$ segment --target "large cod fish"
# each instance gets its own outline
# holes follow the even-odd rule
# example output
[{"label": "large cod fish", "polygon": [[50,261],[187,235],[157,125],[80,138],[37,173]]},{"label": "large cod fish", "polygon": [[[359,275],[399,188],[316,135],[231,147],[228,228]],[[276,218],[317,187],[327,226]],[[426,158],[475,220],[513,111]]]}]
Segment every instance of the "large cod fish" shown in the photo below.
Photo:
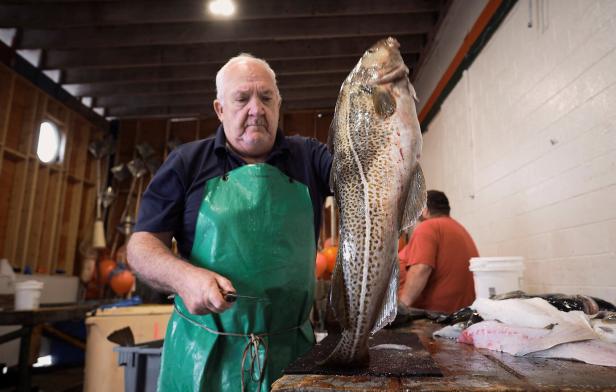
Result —
[{"label": "large cod fish", "polygon": [[414,225],[426,203],[425,181],[418,162],[422,146],[422,137],[415,107],[415,91],[408,78],[408,71],[399,52],[399,43],[392,37],[380,41],[366,51],[341,86],[330,131],[328,144],[333,157],[331,185],[340,209],[340,240],[330,299],[337,318],[343,328],[341,338],[334,350],[319,363],[326,366],[366,366],[369,360],[368,337],[395,319],[397,309],[398,268],[397,253],[400,232]]}]

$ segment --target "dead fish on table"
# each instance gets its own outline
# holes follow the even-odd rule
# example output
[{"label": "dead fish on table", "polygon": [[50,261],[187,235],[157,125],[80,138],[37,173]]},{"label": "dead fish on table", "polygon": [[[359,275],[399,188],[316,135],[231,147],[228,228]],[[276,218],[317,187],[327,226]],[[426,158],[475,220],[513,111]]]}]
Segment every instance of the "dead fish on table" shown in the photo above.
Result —
[{"label": "dead fish on table", "polygon": [[534,294],[528,294],[519,290],[493,296],[492,299],[498,300],[502,300],[514,298],[533,298],[537,297],[542,298],[558,309],[566,312],[578,310],[582,311],[587,314],[592,315],[600,311],[605,311],[616,312],[616,306],[609,302],[599,298],[585,295],[570,295],[558,293]]},{"label": "dead fish on table", "polygon": [[333,155],[331,185],[340,208],[340,240],[336,265],[332,280],[331,302],[338,320],[343,328],[341,338],[334,350],[318,363],[328,366],[349,366],[366,365],[369,359],[368,338],[396,317],[398,278],[397,245],[401,231],[413,226],[426,203],[425,181],[418,162],[422,145],[422,137],[415,106],[415,91],[408,78],[408,71],[399,52],[399,43],[392,37],[380,41],[366,51],[344,82],[341,88],[329,134],[329,148]]}]

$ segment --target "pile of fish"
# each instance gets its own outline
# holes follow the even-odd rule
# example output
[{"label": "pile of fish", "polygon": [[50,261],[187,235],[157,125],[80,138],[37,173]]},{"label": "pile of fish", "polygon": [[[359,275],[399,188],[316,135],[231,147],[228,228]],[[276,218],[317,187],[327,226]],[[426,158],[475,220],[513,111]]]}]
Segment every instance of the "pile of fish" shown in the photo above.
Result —
[{"label": "pile of fish", "polygon": [[616,307],[609,302],[586,296],[571,296],[560,294],[530,295],[520,292],[512,292],[493,299],[478,298],[471,306],[440,320],[456,323],[435,332],[435,336],[455,339],[462,343],[472,344],[476,347],[505,352],[517,356],[572,359],[592,364],[616,367]]},{"label": "pile of fish", "polygon": [[426,203],[425,183],[418,161],[421,152],[422,138],[415,105],[415,91],[408,78],[408,71],[399,52],[399,43],[391,37],[380,41],[367,50],[341,86],[330,131],[328,146],[333,158],[330,184],[340,210],[339,250],[333,275],[330,301],[343,330],[339,341],[333,351],[318,362],[323,366],[366,366],[369,360],[368,338],[396,318],[397,307],[398,270],[397,253],[398,239],[401,231],[414,226]]}]

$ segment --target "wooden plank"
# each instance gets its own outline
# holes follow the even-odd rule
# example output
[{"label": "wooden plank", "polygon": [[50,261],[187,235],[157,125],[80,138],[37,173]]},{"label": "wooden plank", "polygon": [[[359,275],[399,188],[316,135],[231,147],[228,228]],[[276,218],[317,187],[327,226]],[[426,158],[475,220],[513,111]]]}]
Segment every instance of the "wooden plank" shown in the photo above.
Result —
[{"label": "wooden plank", "polygon": [[95,160],[88,150],[88,146],[91,141],[97,139],[103,139],[103,132],[100,130],[88,124],[83,128],[84,134],[84,144],[82,147],[85,151],[84,164],[85,168],[83,180],[91,182],[90,183],[94,184],[96,180],[96,164]]},{"label": "wooden plank", "polygon": [[[95,96],[100,97],[159,95],[161,94],[194,93],[215,93],[215,75],[201,74],[198,78],[190,80],[165,81],[153,80],[142,82],[74,84],[66,85],[79,96]],[[300,78],[295,75],[290,76],[286,75],[281,76],[277,75],[277,83],[281,91],[288,89],[297,88],[329,86],[340,86],[348,74],[348,70],[340,72],[322,73],[311,75],[305,75]],[[102,106],[108,106],[102,101],[96,102]]]},{"label": "wooden plank", "polygon": [[56,268],[61,268],[67,271],[67,266],[71,264],[70,261],[75,255],[75,251],[78,247],[77,241],[79,230],[79,220],[83,202],[82,194],[83,186],[83,182],[68,179],[66,186],[66,191],[64,197],[64,209],[62,215],[62,225],[63,229],[60,233],[58,254]]},{"label": "wooden plank", "polygon": [[166,142],[165,138],[167,123],[167,119],[145,119],[138,122],[135,145],[132,146],[135,148],[136,144],[145,143],[149,144],[154,150],[156,156],[162,159],[164,147]]},{"label": "wooden plank", "polygon": [[8,156],[3,158],[4,163],[1,169],[0,167],[0,189],[4,190],[0,194],[0,258],[7,258],[11,262],[10,247],[12,237],[9,233],[14,229],[11,224],[15,220],[11,220],[10,207],[15,181],[18,177],[17,166],[19,162],[12,159]]},{"label": "wooden plank", "polygon": [[308,391],[313,392],[336,391],[361,392],[403,391],[402,386],[399,380],[395,378],[379,377],[364,377],[342,376],[316,375],[287,375],[273,383],[271,392],[293,392]]},{"label": "wooden plank", "polygon": [[[41,69],[55,69],[89,67],[119,67],[208,63],[224,62],[237,54],[237,48],[226,43],[215,43],[211,44],[168,45],[102,49],[48,50],[42,61]],[[242,50],[268,60],[322,58],[346,56],[355,56],[359,58],[367,48],[374,44],[374,37],[351,37],[332,40],[297,40],[262,42],[258,41],[247,42]],[[400,44],[400,53],[418,54],[421,50],[423,43],[423,37],[415,35],[402,35],[397,37]]]},{"label": "wooden plank", "polygon": [[49,167],[39,164],[39,168],[36,177],[36,184],[34,190],[34,201],[31,207],[30,221],[28,235],[28,239],[25,251],[25,261],[24,265],[29,265],[33,273],[36,271],[37,264],[40,262],[39,257],[41,250],[42,235],[46,227],[44,227],[44,221],[46,206],[46,201],[48,200],[49,180]]},{"label": "wooden plank", "polygon": [[173,139],[177,139],[184,143],[196,140],[198,136],[198,131],[200,120],[194,118],[184,121],[169,121],[169,135],[168,140]]},{"label": "wooden plank", "polygon": [[311,111],[309,112],[300,112],[288,113],[284,114],[284,122],[285,126],[284,133],[288,136],[298,135],[308,137],[316,137],[315,123],[316,113]]},{"label": "wooden plank", "polygon": [[[431,333],[442,326],[420,319],[402,330],[416,332],[424,345],[443,373],[443,377],[412,377],[397,379],[398,384],[386,385],[392,378],[369,379],[368,382],[382,382],[381,390],[396,391],[491,391],[497,392],[514,391],[616,391],[616,369],[563,360],[516,357],[503,353],[477,349],[471,346],[445,339],[431,339]],[[285,375],[272,385],[272,392],[289,391],[356,391],[373,390],[371,384],[366,387],[356,384],[352,377],[304,375]]]},{"label": "wooden plank", "polygon": [[239,21],[219,20],[208,22],[177,23],[98,27],[90,26],[72,29],[26,29],[22,34],[17,45],[17,49],[36,49],[41,48],[54,49],[96,48],[122,47],[156,45],[179,45],[199,43],[242,42],[259,40],[266,41],[285,39],[326,39],[355,36],[370,36],[375,41],[385,36],[394,36],[414,34],[424,34],[430,31],[437,15],[436,11],[427,13],[403,13],[382,15],[350,15],[335,17],[315,16],[310,18],[294,19],[289,18],[269,20],[266,24],[261,21]]},{"label": "wooden plank", "polygon": [[56,234],[59,224],[59,219],[60,199],[62,188],[62,183],[63,171],[50,169],[48,187],[45,198],[45,208],[43,216],[40,251],[37,261],[37,272],[42,273],[54,273],[52,266],[55,262],[53,257],[53,253],[55,245]]},{"label": "wooden plank", "polygon": [[517,374],[523,375],[524,380],[539,390],[549,390],[560,391],[565,389],[574,390],[610,390],[616,390],[616,369],[607,367],[591,365],[584,363],[572,361],[554,359],[532,358],[518,357],[497,351],[479,350],[483,355],[504,367]]},{"label": "wooden plank", "polygon": [[52,239],[52,246],[50,252],[50,261],[49,272],[52,273],[57,269],[59,248],[60,246],[60,236],[66,228],[62,219],[63,213],[65,209],[76,208],[72,205],[66,205],[64,202],[68,179],[66,171],[61,172],[60,185],[57,206],[57,211],[55,215],[55,222],[53,229],[54,231]]},{"label": "wooden plank", "polygon": [[[63,83],[73,87],[78,84],[101,83],[128,83],[162,81],[180,81],[205,80],[214,81],[216,73],[228,59],[224,59],[219,62],[194,65],[161,65],[103,69],[104,68],[85,68],[65,69],[63,75]],[[314,64],[303,59],[289,60],[272,60],[268,62],[277,75],[278,80],[281,85],[291,82],[293,76],[311,74],[348,73],[358,61],[358,56],[339,56],[319,59],[318,69]],[[409,64],[413,57],[405,57],[405,63]]]},{"label": "wooden plank", "polygon": [[[319,141],[323,143],[327,143],[329,132],[330,125],[333,119],[333,111],[320,111],[317,113],[316,126],[316,137]],[[319,114],[321,115],[319,118]]]},{"label": "wooden plank", "polygon": [[[36,192],[36,181],[39,167],[37,158],[30,157],[26,161],[25,170],[26,176],[20,196],[19,221],[17,228],[17,241],[15,241],[15,249],[13,257],[17,266],[23,269],[25,267],[27,250],[30,239],[29,235],[32,216],[32,209]],[[33,153],[31,152],[34,129],[33,125],[37,114],[40,116],[40,95],[28,85],[23,82],[25,87],[30,89],[32,92],[27,110],[27,116],[24,116],[21,131],[21,137],[20,146],[29,157]],[[16,78],[16,81],[22,83],[21,78]]]},{"label": "wooden plank", "polygon": [[[123,119],[139,119],[145,117],[157,117],[161,118],[178,117],[196,117],[194,116],[213,118],[215,114],[210,104],[205,102],[196,105],[174,106],[127,107],[109,108],[108,115],[114,117],[120,117]],[[304,110],[319,110],[332,111],[335,107],[337,96],[333,96],[329,98],[325,98],[309,100],[304,99],[296,101],[283,99],[281,113]]]},{"label": "wooden plank", "polygon": [[[204,10],[204,2],[192,0],[179,0],[171,3],[165,0],[117,2],[67,3],[63,2],[22,4],[18,3],[0,4],[0,25],[36,28],[60,28],[92,26],[143,24],[148,23],[213,22],[219,19]],[[431,12],[439,9],[441,1],[427,0],[381,0],[377,2],[365,0],[341,0],[333,2],[329,0],[315,0],[310,2],[296,1],[291,5],[282,5],[278,0],[263,0],[256,2],[249,0],[237,1],[237,11],[232,20],[249,20],[308,17],[318,15],[330,16],[351,15],[370,15],[421,12]]]},{"label": "wooden plank", "polygon": [[[208,91],[199,92],[147,95],[122,95],[104,96],[96,99],[96,105],[100,107],[104,107],[112,109],[118,107],[126,107],[132,105],[140,107],[157,106],[161,106],[165,105],[170,106],[211,105],[216,96],[216,91],[213,89]],[[340,84],[333,84],[328,86],[306,87],[298,87],[281,89],[280,93],[284,102],[299,100],[315,100],[325,98],[336,99],[340,90]]]},{"label": "wooden plank", "polygon": [[[91,244],[92,234],[95,215],[95,201],[96,197],[95,188],[93,184],[84,183],[82,194],[82,207],[80,211],[79,227],[76,242],[76,244],[80,244],[83,242]],[[79,255],[78,246],[74,248],[69,248],[69,252],[65,268],[67,274],[72,274],[74,270],[75,258]]]},{"label": "wooden plank", "polygon": [[74,305],[47,307],[41,307],[35,310],[21,311],[4,311],[0,312],[0,325],[34,325],[44,323],[52,323],[57,321],[74,320],[83,319],[87,313],[100,306],[100,303],[91,302],[82,304]]},{"label": "wooden plank", "polygon": [[[7,127],[14,89],[14,78],[11,71],[3,65],[0,64],[0,145],[4,145],[7,131]],[[0,160],[0,165],[2,164]]]},{"label": "wooden plank", "polygon": [[27,155],[30,151],[30,142],[33,129],[31,128],[36,106],[38,95],[34,89],[26,82],[22,78],[16,77],[14,81],[13,94],[11,102],[10,110],[5,139],[5,146],[13,149]]},{"label": "wooden plank", "polygon": [[215,136],[216,131],[220,124],[220,122],[217,117],[214,115],[200,121],[199,130],[199,139],[203,139],[209,137]]},{"label": "wooden plank", "polygon": [[17,267],[22,268],[26,258],[25,252],[29,239],[29,228],[35,193],[36,177],[38,170],[38,163],[32,158],[25,160],[23,188],[20,193],[20,197],[18,213],[17,240],[15,243],[14,257]]}]

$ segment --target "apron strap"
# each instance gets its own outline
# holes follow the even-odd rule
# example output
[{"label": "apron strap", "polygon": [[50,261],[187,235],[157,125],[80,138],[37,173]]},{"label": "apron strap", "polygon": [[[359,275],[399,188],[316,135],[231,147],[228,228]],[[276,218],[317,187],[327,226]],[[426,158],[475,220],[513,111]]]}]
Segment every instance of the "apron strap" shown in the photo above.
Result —
[{"label": "apron strap", "polygon": [[[268,346],[263,337],[283,334],[301,328],[301,325],[291,327],[287,329],[270,333],[261,333],[257,334],[253,333],[248,334],[232,332],[225,332],[217,331],[200,322],[195,321],[183,312],[174,301],[174,311],[181,317],[192,324],[208,332],[216,335],[225,336],[244,337],[249,338],[243,352],[240,370],[241,378],[242,392],[245,392],[245,382],[244,375],[247,356],[250,355],[250,372],[251,380],[258,383],[258,392],[260,391],[268,356]],[[264,346],[264,360],[262,364],[259,355],[259,347]],[[255,373],[259,376],[255,379]]]}]

